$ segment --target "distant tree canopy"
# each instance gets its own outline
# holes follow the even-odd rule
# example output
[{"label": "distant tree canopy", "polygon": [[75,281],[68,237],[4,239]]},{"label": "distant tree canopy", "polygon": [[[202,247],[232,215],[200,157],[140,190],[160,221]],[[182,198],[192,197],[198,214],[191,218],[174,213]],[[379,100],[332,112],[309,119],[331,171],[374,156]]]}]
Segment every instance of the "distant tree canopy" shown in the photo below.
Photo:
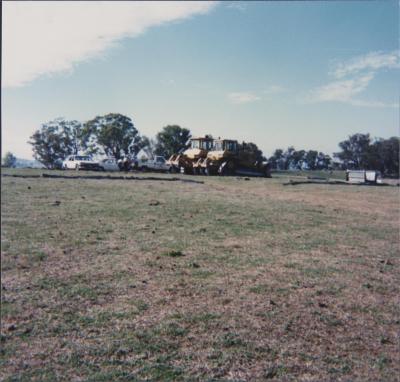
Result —
[{"label": "distant tree canopy", "polygon": [[29,142],[33,147],[34,157],[45,166],[48,168],[53,168],[57,167],[57,162],[64,159],[67,155],[76,154],[86,148],[86,141],[84,137],[81,123],[77,121],[68,121],[62,118],[59,118],[43,124],[30,138]]},{"label": "distant tree canopy", "polygon": [[4,157],[3,160],[3,166],[5,167],[12,168],[16,166],[17,159],[11,152],[7,152]]},{"label": "distant tree canopy", "polygon": [[88,152],[93,154],[96,153],[105,154],[108,156],[112,156],[118,159],[122,156],[127,156],[131,154],[136,155],[148,142],[148,138],[142,138],[129,117],[116,113],[110,113],[103,116],[98,116],[84,124],[83,134],[88,144]]},{"label": "distant tree canopy", "polygon": [[245,142],[243,141],[242,143],[238,145],[240,151],[241,150],[245,150],[252,153],[258,162],[259,161],[263,161],[267,159],[264,157],[262,152],[255,143],[249,142]]},{"label": "distant tree canopy", "polygon": [[364,168],[368,166],[368,162],[369,148],[371,143],[371,139],[369,134],[355,134],[348,137],[348,139],[343,141],[338,144],[341,150],[340,152],[334,153],[334,157],[338,158],[348,168],[356,168],[354,169]]},{"label": "distant tree canopy", "polygon": [[141,149],[149,144],[149,139],[145,137],[141,137],[130,118],[120,114],[111,113],[104,116],[99,116],[83,124],[75,120],[70,121],[60,118],[54,120],[43,124],[30,138],[29,142],[33,147],[34,157],[48,168],[55,168],[59,166],[60,161],[64,160],[68,155],[85,154],[105,154],[119,159],[123,155],[136,155]]},{"label": "distant tree canopy", "polygon": [[190,130],[181,127],[177,125],[167,125],[156,135],[155,152],[158,155],[163,155],[167,158],[171,156],[172,154],[180,152],[181,150],[185,148],[188,141],[191,137],[191,133]]},{"label": "distant tree canopy", "polygon": [[388,139],[377,138],[373,141],[369,134],[355,134],[348,137],[348,139],[339,143],[341,151],[333,154],[337,158],[342,162],[343,168],[356,169],[369,169],[378,170],[385,174],[394,174],[398,175],[399,171],[399,147],[400,141],[399,137],[392,137]]},{"label": "distant tree canopy", "polygon": [[282,169],[283,167],[284,155],[284,151],[281,149],[276,149],[271,157],[269,158],[268,159],[271,165],[271,168],[276,169]]},{"label": "distant tree canopy", "polygon": [[314,150],[297,150],[291,145],[286,151],[279,149],[275,150],[274,154],[269,158],[269,162],[270,162],[273,169],[287,170],[292,169],[305,169],[316,170],[327,169],[331,168],[332,160],[330,156],[321,152]]},{"label": "distant tree canopy", "polygon": [[388,139],[378,139],[372,144],[370,156],[370,166],[373,168],[377,168],[383,173],[395,175],[399,176],[399,157],[400,137],[392,137]]},{"label": "distant tree canopy", "polygon": [[348,169],[362,169],[379,170],[384,174],[399,175],[399,153],[400,137],[392,137],[388,139],[376,138],[372,140],[369,134],[354,134],[338,144],[341,150],[332,155],[341,162],[334,162],[330,156],[315,150],[296,150],[292,145],[285,150],[277,148],[269,159],[272,168],[281,170],[296,169],[302,169],[317,170],[337,168]]}]

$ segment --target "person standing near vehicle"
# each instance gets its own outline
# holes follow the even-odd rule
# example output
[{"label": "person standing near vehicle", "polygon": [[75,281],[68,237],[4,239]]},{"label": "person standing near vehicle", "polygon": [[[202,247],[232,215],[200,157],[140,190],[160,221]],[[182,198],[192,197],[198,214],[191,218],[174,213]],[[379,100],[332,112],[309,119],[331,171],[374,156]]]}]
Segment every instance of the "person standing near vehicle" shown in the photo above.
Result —
[{"label": "person standing near vehicle", "polygon": [[130,161],[128,157],[124,157],[123,162],[123,168],[125,172],[128,172],[129,171],[131,162]]}]

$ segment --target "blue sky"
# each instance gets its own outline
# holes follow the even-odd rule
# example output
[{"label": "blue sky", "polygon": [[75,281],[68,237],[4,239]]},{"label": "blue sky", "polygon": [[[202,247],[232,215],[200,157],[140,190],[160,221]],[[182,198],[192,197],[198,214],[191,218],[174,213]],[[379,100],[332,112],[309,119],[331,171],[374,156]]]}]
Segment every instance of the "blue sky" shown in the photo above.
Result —
[{"label": "blue sky", "polygon": [[194,135],[205,134],[255,142],[269,156],[275,148],[285,148],[292,144],[297,148],[321,150],[330,154],[337,150],[337,143],[355,132],[368,132],[374,137],[387,137],[399,134],[399,104],[398,1],[315,2],[245,2],[123,3],[47,2],[3,3],[2,150],[14,152],[18,157],[32,158],[31,146],[26,143],[29,137],[42,123],[58,117],[83,121],[108,112],[119,112],[131,117],[141,134],[152,137],[166,124],[177,124],[189,128]]}]

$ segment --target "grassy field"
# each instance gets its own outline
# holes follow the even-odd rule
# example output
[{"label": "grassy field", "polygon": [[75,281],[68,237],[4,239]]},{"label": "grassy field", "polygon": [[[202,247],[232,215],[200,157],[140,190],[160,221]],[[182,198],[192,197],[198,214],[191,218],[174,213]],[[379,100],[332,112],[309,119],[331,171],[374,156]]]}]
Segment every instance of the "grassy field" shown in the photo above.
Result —
[{"label": "grassy field", "polygon": [[[283,174],[270,179],[184,177],[203,180],[204,184],[158,181],[2,178],[2,278],[0,379],[4,381],[228,381],[282,380],[287,381],[400,381],[400,341],[399,188],[322,185],[282,186],[289,178]],[[39,174],[39,170],[16,170],[12,173]]]},{"label": "grassy field", "polygon": [[302,177],[311,177],[324,179],[339,180],[345,180],[346,176],[346,172],[338,170],[333,171],[323,170],[308,171],[304,170],[273,170],[273,175],[295,177],[299,176]]}]

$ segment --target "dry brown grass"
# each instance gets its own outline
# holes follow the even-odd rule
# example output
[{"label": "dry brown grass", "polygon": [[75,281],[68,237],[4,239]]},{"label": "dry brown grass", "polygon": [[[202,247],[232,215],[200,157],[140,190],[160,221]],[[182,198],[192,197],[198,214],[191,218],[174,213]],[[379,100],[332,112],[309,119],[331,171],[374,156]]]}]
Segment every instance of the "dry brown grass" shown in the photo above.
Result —
[{"label": "dry brown grass", "polygon": [[399,188],[348,187],[320,185],[282,186],[287,178],[277,177],[273,179],[202,178],[206,184],[139,181],[24,179],[2,178],[2,261],[1,380],[22,380],[128,381],[135,380],[314,380],[399,380],[400,371],[399,330],[400,326],[399,271]]}]

